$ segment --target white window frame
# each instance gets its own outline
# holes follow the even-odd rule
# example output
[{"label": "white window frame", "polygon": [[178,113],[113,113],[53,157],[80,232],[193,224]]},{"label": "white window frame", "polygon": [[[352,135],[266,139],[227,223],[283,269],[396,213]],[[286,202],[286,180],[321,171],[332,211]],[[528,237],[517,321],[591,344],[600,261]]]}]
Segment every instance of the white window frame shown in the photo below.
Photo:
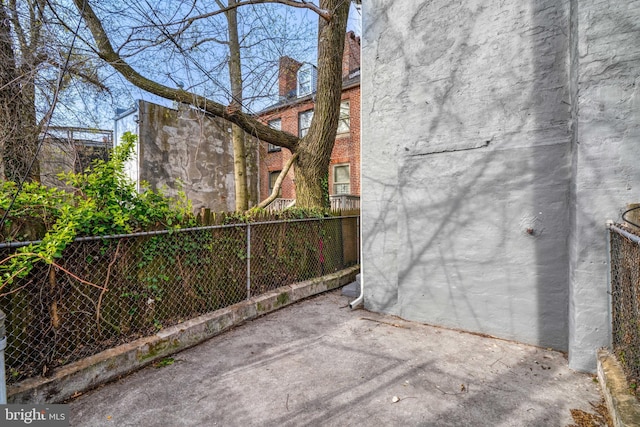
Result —
[{"label": "white window frame", "polygon": [[[298,114],[298,134],[300,138],[305,137],[311,125],[312,119],[313,121],[314,109],[303,111]],[[307,125],[303,127],[303,119],[309,121],[304,124]]]},{"label": "white window frame", "polygon": [[[281,118],[276,118],[278,119],[273,119],[269,121],[268,122],[268,126],[272,128],[277,130],[281,130],[282,123],[281,122]],[[278,146],[270,143],[268,143],[268,152],[277,152],[281,151],[281,147]]]},{"label": "white window frame", "polygon": [[350,100],[343,100],[340,105],[340,116],[337,131],[338,134],[344,134],[350,132]]},{"label": "white window frame", "polygon": [[[268,180],[268,187],[269,187],[268,192],[269,196],[271,194],[273,190],[273,186],[278,177],[281,172],[280,170],[278,171],[269,171]],[[277,197],[281,197],[282,191],[282,187],[281,185],[278,192]],[[274,181],[272,183],[272,177],[274,177]]]},{"label": "white window frame", "polygon": [[[346,195],[350,194],[351,189],[350,184],[351,184],[350,179],[351,179],[350,170],[350,164],[348,163],[339,164],[333,165],[333,190],[332,195]],[[347,181],[337,181],[337,169],[346,167],[348,172],[348,177]],[[346,188],[346,192],[342,191]]]},{"label": "white window frame", "polygon": [[305,64],[300,67],[297,73],[297,96],[301,97],[312,94],[316,91],[316,79],[317,73],[316,69],[313,65],[309,64]]}]

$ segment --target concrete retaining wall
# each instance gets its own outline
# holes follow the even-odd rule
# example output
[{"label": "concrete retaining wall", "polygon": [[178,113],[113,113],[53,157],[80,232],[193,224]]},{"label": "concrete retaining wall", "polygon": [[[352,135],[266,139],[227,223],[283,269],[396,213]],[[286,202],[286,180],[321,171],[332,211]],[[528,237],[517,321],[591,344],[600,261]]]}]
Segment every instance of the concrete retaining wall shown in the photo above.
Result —
[{"label": "concrete retaining wall", "polygon": [[640,425],[640,403],[635,395],[631,395],[629,386],[622,368],[614,356],[605,349],[600,349],[597,353],[597,376],[605,401],[613,422],[614,427],[630,427]]},{"label": "concrete retaining wall", "polygon": [[195,345],[244,322],[276,310],[313,295],[343,286],[354,281],[360,267],[356,266],[329,275],[283,287],[240,303],[159,331],[156,335],[140,339],[100,353],[56,370],[51,377],[43,378],[31,378],[7,389],[8,403],[57,403],[119,377],[179,351]]}]

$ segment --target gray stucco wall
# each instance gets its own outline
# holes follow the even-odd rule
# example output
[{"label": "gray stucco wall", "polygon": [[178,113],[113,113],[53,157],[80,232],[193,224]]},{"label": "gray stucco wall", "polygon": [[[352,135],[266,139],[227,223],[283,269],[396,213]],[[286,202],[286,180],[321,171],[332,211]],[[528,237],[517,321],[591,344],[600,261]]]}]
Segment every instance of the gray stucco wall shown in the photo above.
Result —
[{"label": "gray stucco wall", "polygon": [[[148,102],[139,101],[139,130],[140,146],[139,151],[140,179],[149,182],[153,188],[165,188],[168,195],[175,196],[178,190],[177,179],[182,182],[184,191],[196,210],[202,207],[209,208],[213,211],[235,211],[235,189],[233,165],[233,149],[229,123],[222,119],[209,116],[186,106],[177,110],[171,109]],[[255,204],[258,193],[257,152],[255,140],[247,136],[248,156],[248,178],[252,204]]]},{"label": "gray stucco wall", "polygon": [[[578,32],[594,16],[567,0],[492,0],[473,2],[394,0],[372,0],[363,7],[362,88],[363,97],[362,176],[363,275],[366,307],[419,321],[480,332],[562,350],[570,350],[571,366],[588,371],[595,367],[595,346],[607,343],[607,295],[604,221],[627,202],[629,180],[619,179],[613,165],[599,161],[601,124],[590,131],[578,109],[593,97],[583,83],[589,79],[583,51],[602,41]],[[595,132],[600,136],[589,153],[579,141]],[[608,184],[589,183],[595,169]],[[622,138],[622,132],[614,126],[608,139]],[[595,164],[582,166],[585,157]],[[612,105],[614,96],[605,95]]]},{"label": "gray stucco wall", "polygon": [[602,286],[607,283],[606,236],[603,225],[607,219],[619,220],[626,203],[640,202],[640,1],[603,2],[592,0],[581,0],[572,3],[574,20],[578,31],[577,43],[578,62],[576,71],[578,112],[576,133],[577,141],[574,151],[575,173],[574,182],[575,204],[570,252],[571,278],[570,317],[570,366],[580,369],[586,367],[591,370],[595,369],[594,347],[608,345],[610,332],[609,313],[609,298]]}]

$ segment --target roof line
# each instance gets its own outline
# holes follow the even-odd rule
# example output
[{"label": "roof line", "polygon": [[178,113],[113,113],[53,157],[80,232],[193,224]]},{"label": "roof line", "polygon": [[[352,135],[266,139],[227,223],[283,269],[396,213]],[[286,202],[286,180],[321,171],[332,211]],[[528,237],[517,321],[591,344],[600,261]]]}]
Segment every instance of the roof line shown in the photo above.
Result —
[{"label": "roof line", "polygon": [[[260,116],[282,109],[304,103],[313,99],[315,93],[300,98],[296,98],[290,101],[279,104],[275,104],[264,109],[256,113],[255,116]],[[349,89],[360,86],[360,80],[358,77],[357,81],[342,86],[342,92]]]}]

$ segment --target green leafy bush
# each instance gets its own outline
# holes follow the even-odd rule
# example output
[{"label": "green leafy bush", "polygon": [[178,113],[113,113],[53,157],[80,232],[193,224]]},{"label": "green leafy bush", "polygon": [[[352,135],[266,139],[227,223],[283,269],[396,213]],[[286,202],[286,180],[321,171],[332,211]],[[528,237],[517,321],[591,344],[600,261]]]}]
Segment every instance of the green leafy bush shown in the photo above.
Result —
[{"label": "green leafy bush", "polygon": [[[80,173],[67,173],[60,176],[73,189],[69,191],[46,187],[38,183],[25,183],[15,200],[2,231],[4,240],[32,240],[40,237],[42,242],[23,247],[7,259],[0,261],[1,287],[19,277],[26,276],[35,262],[42,261],[52,264],[59,257],[66,246],[79,236],[96,236],[129,233],[146,230],[172,228],[195,225],[195,220],[191,213],[191,205],[182,191],[176,200],[165,196],[161,192],[153,191],[145,184],[140,192],[136,191],[135,185],[128,179],[124,171],[125,162],[131,157],[137,136],[128,132],[123,135],[122,144],[114,149],[108,161],[96,160],[90,169]],[[0,197],[0,211],[5,212],[9,207],[18,187],[15,182],[3,182]]]}]

